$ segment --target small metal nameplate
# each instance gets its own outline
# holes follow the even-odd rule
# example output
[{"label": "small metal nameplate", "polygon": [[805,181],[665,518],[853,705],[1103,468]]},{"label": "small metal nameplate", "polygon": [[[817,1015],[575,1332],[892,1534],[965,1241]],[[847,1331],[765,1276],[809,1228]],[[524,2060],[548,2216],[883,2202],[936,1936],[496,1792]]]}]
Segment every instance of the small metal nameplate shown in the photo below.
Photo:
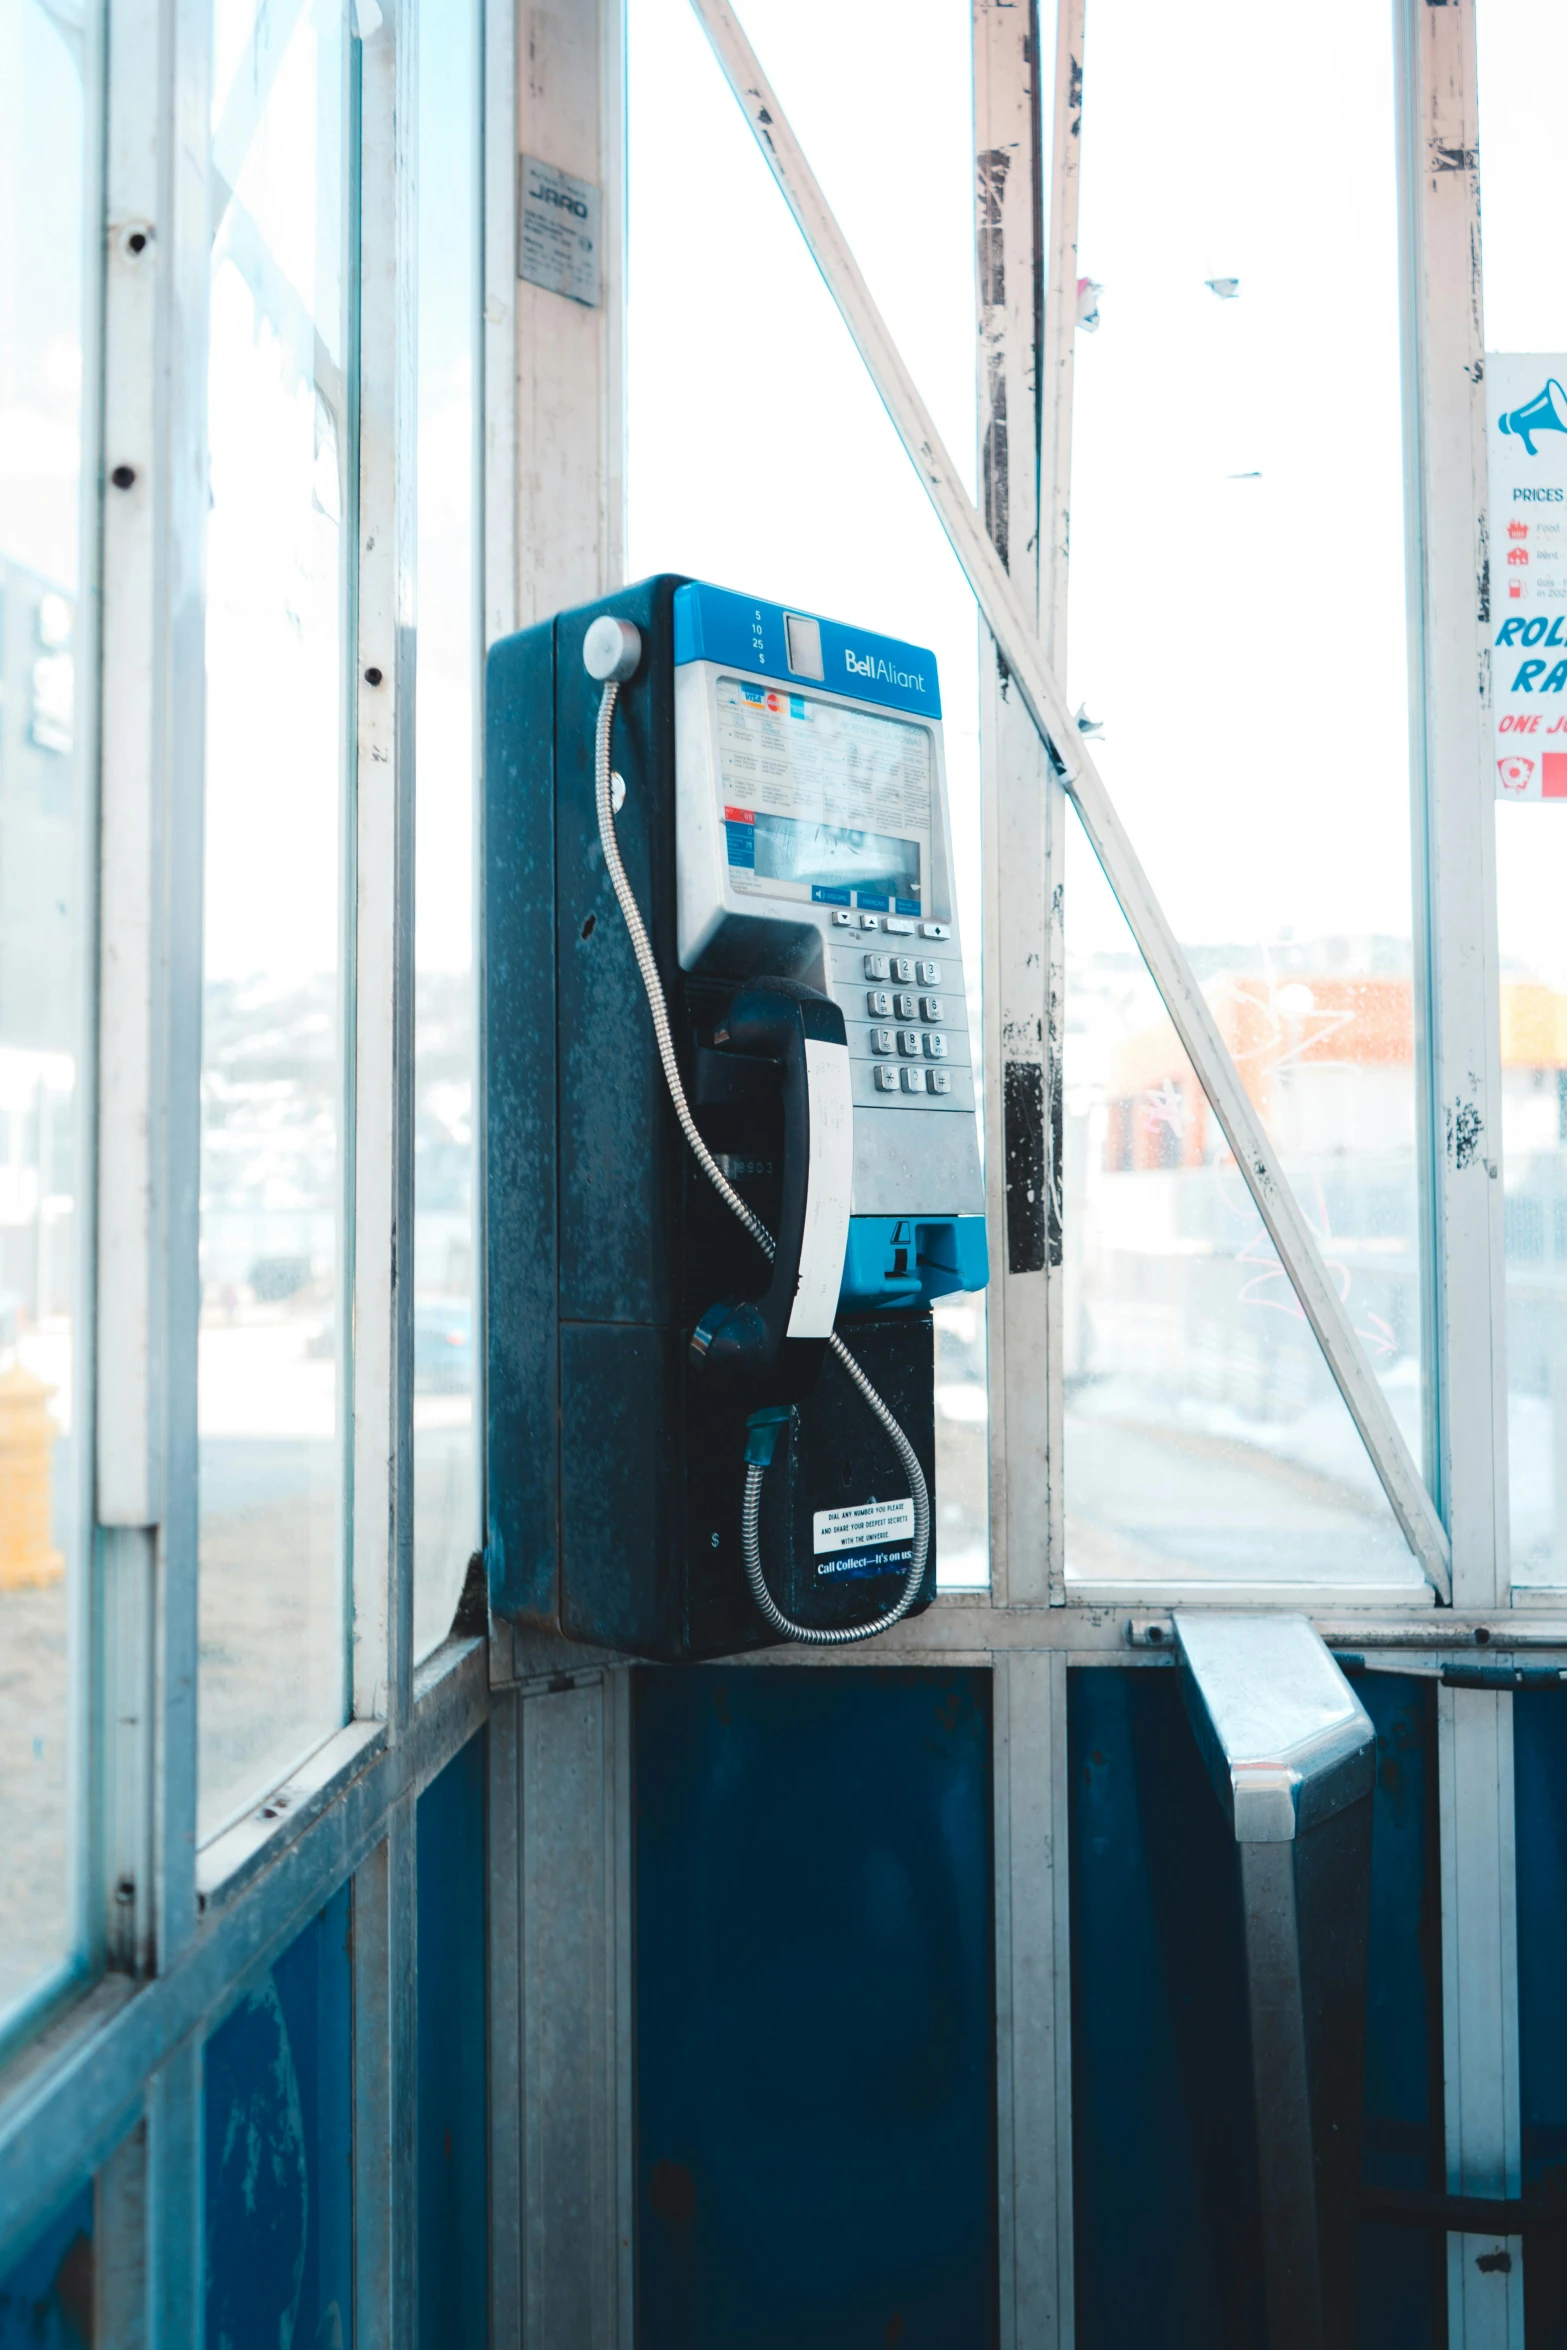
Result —
[{"label": "small metal nameplate", "polygon": [[519,157],[518,277],[587,306],[598,306],[602,299],[600,232],[602,201],[600,188],[532,156]]}]

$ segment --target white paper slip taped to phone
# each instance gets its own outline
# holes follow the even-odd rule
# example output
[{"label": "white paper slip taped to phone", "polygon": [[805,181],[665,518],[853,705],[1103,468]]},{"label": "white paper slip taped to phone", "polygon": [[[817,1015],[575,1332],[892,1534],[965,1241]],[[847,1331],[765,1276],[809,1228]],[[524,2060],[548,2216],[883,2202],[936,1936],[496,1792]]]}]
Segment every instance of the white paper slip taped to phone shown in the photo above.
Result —
[{"label": "white paper slip taped to phone", "polygon": [[914,1536],[914,1508],[912,1496],[897,1500],[815,1512],[813,1518],[813,1550],[816,1555],[845,1551]]}]

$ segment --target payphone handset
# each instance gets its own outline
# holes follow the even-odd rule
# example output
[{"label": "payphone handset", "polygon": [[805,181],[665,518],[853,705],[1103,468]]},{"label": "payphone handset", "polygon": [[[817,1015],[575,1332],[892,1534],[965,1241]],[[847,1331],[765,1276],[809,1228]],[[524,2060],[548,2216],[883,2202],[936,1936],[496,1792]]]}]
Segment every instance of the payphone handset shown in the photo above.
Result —
[{"label": "payphone handset", "polygon": [[[781,1636],[826,1645],[861,1639],[899,1622],[922,1588],[931,1533],[928,1487],[914,1446],[834,1327],[841,1306],[893,1311],[987,1278],[973,1076],[955,908],[935,661],[918,649],[690,582],[674,595],[677,947],[683,972],[729,984],[708,1060],[773,1066],[783,1126],[776,1234],[755,1214],[704,1137],[686,1094],[656,959],[618,848],[612,738],[617,695],[643,661],[643,639],[633,623],[605,613],[587,628],[582,661],[602,689],[595,740],[595,800],[602,853],[636,954],[670,1102],[701,1172],[773,1267],[762,1297],[718,1299],[696,1321],[688,1356],[699,1378],[750,1400],[740,1547],[758,1611]],[[769,1591],[760,1556],[761,1484],[796,1400],[810,1392],[829,1348],[889,1437],[909,1483],[909,1568],[897,1601],[859,1625],[810,1626],[786,1616]]]}]

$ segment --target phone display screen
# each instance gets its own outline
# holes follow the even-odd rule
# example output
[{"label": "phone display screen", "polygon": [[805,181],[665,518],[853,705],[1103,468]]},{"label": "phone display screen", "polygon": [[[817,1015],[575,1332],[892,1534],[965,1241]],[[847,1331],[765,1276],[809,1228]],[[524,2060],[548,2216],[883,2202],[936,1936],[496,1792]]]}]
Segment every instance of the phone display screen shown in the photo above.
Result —
[{"label": "phone display screen", "polygon": [[929,729],[917,723],[840,706],[783,686],[725,675],[717,680],[720,774],[730,885],[739,891],[919,915],[928,887],[933,791],[933,752]]}]

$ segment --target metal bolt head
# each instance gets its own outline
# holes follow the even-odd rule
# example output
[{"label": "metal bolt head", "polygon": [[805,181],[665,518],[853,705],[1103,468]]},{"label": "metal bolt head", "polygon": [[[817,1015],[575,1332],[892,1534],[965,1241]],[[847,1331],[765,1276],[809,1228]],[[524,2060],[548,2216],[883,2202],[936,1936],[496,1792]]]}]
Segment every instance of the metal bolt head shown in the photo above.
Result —
[{"label": "metal bolt head", "polygon": [[640,662],[642,650],[641,633],[633,623],[607,615],[602,615],[590,625],[583,643],[584,665],[590,677],[599,682],[625,683],[633,676]]}]

